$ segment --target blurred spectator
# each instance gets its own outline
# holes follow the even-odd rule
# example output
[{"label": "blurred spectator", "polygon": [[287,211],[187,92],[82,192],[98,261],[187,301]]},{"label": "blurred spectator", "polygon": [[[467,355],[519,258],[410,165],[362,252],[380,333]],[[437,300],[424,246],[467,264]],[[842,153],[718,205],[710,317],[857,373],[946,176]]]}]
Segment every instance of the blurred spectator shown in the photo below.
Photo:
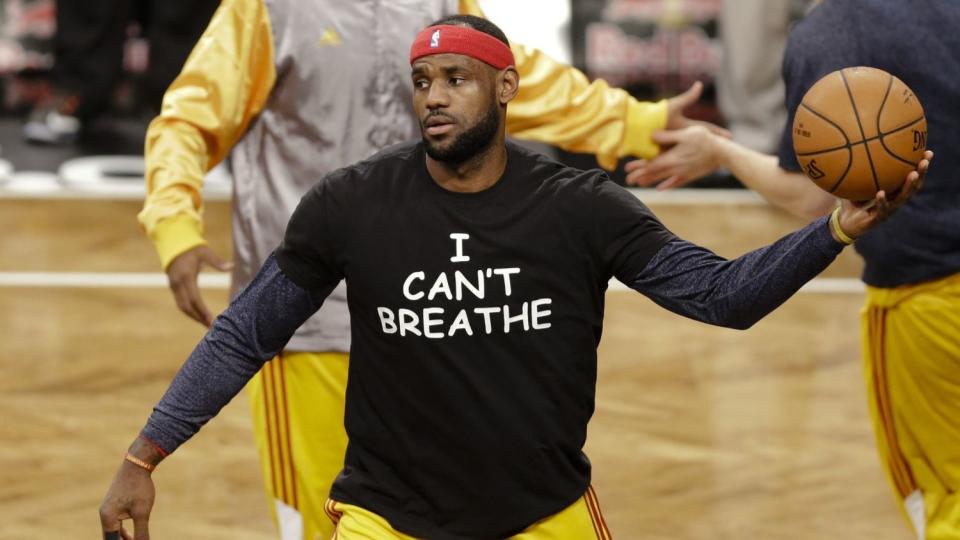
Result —
[{"label": "blurred spectator", "polygon": [[84,124],[107,110],[111,104],[115,89],[123,74],[123,54],[131,22],[140,21],[149,45],[148,68],[138,88],[140,103],[158,113],[163,92],[176,76],[219,3],[219,0],[60,0],[56,7],[55,61],[49,94],[35,105],[24,127],[24,137],[31,142],[53,144],[71,143],[77,139]]},{"label": "blurred spectator", "polygon": [[[626,90],[638,99],[651,100],[681,92],[695,81],[704,83],[703,97],[685,112],[692,118],[720,123],[721,119],[716,102],[715,82],[721,67],[722,46],[718,34],[721,0],[571,0],[571,51],[574,64],[592,79],[603,79]],[[562,161],[580,168],[596,167],[597,163],[592,156],[559,152]],[[610,175],[619,183],[624,183],[624,171],[622,165]],[[718,177],[716,183],[728,182],[725,177]]]},{"label": "blurred spectator", "polygon": [[721,68],[717,78],[717,94],[719,107],[735,140],[747,147],[765,153],[774,152],[778,146],[787,115],[784,103],[784,85],[781,78],[781,66],[790,25],[801,17],[811,0],[722,0],[719,18],[719,32],[723,51]]}]

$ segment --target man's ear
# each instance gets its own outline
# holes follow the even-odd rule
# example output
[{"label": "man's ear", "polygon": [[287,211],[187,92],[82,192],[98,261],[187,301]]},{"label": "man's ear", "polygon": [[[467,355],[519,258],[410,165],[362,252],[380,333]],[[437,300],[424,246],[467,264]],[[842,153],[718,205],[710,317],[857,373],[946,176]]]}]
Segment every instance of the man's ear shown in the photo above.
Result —
[{"label": "man's ear", "polygon": [[497,79],[498,87],[498,98],[500,105],[505,105],[511,101],[517,94],[519,90],[519,75],[514,66],[509,66],[500,72]]}]

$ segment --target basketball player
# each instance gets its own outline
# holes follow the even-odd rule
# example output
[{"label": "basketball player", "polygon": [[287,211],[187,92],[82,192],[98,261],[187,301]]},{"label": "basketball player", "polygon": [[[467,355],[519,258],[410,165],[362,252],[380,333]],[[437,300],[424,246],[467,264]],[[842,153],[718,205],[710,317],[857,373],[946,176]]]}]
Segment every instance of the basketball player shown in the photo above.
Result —
[{"label": "basketball player", "polygon": [[[281,239],[283,229],[299,198],[324,174],[368,156],[392,144],[417,138],[417,126],[411,106],[406,53],[411,36],[431,20],[458,12],[479,13],[474,1],[402,0],[376,2],[261,0],[225,0],[179,77],[166,94],[162,115],[151,124],[146,143],[148,198],[139,219],[158,250],[179,308],[207,326],[213,320],[197,289],[197,274],[202,264],[227,269],[203,239],[201,185],[204,172],[225,159],[233,176],[234,293],[247,284]],[[346,443],[342,414],[350,338],[345,289],[337,288],[325,304],[251,383],[250,390],[259,453],[271,506],[285,540],[328,536],[330,524],[322,508],[331,483],[342,466]],[[642,103],[600,81],[589,84],[582,73],[556,63],[538,51],[517,45],[513,49],[523,84],[506,120],[511,135],[550,143],[575,151],[595,153],[602,164],[611,168],[621,156],[650,156],[658,150],[649,133],[663,127],[681,127],[689,123],[681,114],[684,107],[698,99],[699,85],[680,97],[657,103]]]},{"label": "basketball player", "polygon": [[789,117],[777,156],[760,154],[695,129],[657,135],[658,142],[676,146],[651,161],[628,163],[628,181],[646,186],[666,177],[663,187],[679,186],[721,165],[772,203],[798,215],[812,218],[830,210],[837,201],[802,175],[792,149],[792,116],[806,91],[823,76],[840,68],[863,65],[881,68],[897,76],[913,90],[926,110],[929,144],[949,150],[938,153],[938,164],[927,177],[923,190],[892,217],[855,242],[865,262],[866,304],[862,312],[862,343],[869,403],[881,459],[900,505],[921,540],[960,539],[960,289],[960,154],[954,150],[960,143],[960,55],[960,6],[950,0],[921,0],[905,3],[889,0],[840,1],[826,0],[792,31],[783,66]]},{"label": "basketball player", "polygon": [[604,291],[613,276],[674,312],[709,323],[745,329],[778,306],[837,257],[845,235],[860,236],[906,200],[920,184],[921,176],[914,170],[896,199],[878,195],[874,207],[844,202],[836,222],[822,218],[770,245],[730,261],[673,236],[638,199],[597,170],[583,172],[504,142],[507,105],[519,92],[520,82],[513,55],[502,32],[483,18],[455,17],[438,21],[418,34],[410,50],[414,105],[423,141],[395,146],[369,159],[331,173],[304,196],[290,220],[283,241],[254,279],[219,317],[182,368],[123,461],[100,511],[104,532],[118,531],[123,519],[133,519],[138,533],[145,531],[154,493],[150,471],[219,411],[285,344],[344,278],[349,284],[348,304],[353,334],[345,420],[349,439],[344,468],[335,480],[327,506],[339,540],[366,538],[516,538],[525,540],[609,538],[590,488],[590,463],[582,451],[593,406],[597,347],[602,327]]}]

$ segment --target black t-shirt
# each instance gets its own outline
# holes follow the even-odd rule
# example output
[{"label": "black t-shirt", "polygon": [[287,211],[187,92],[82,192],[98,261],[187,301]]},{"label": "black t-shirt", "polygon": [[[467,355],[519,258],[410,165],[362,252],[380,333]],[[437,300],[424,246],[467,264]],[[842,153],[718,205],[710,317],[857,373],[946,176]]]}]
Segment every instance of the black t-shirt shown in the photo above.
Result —
[{"label": "black t-shirt", "polygon": [[791,33],[784,59],[783,75],[786,85],[786,105],[790,115],[784,131],[779,153],[780,166],[786,170],[801,171],[793,152],[792,135],[793,115],[807,90],[824,75],[841,68],[864,65],[887,70],[908,85],[923,105],[928,123],[927,141],[936,154],[921,190],[886,220],[862,236],[854,245],[865,261],[863,280],[868,284],[881,287],[893,287],[938,278],[960,271],[960,153],[956,149],[960,141],[960,4],[955,0],[913,0],[906,2],[884,0],[832,1],[819,4]]},{"label": "black t-shirt", "polygon": [[439,187],[426,172],[424,149],[419,143],[392,148],[364,162],[332,173],[306,194],[293,216],[276,258],[284,274],[309,291],[325,291],[340,278],[346,279],[353,334],[345,422],[350,440],[344,470],[333,485],[332,498],[382,514],[398,531],[429,538],[502,538],[564,508],[582,495],[590,481],[590,463],[582,451],[594,405],[597,347],[601,335],[605,291],[611,275],[629,283],[672,236],[641,202],[598,171],[577,171],[508,143],[507,169],[497,183],[480,193],[454,193]]}]

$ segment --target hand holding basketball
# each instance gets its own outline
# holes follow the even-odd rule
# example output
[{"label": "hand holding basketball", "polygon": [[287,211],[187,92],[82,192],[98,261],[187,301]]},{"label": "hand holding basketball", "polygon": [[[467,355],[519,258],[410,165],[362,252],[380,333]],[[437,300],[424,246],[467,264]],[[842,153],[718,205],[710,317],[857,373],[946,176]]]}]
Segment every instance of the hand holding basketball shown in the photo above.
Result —
[{"label": "hand holding basketball", "polygon": [[833,72],[823,77],[808,90],[796,112],[792,129],[794,151],[803,170],[819,187],[840,198],[862,201],[871,201],[879,191],[885,190],[888,194],[900,187],[910,171],[915,169],[926,148],[927,124],[923,109],[913,92],[901,81],[885,71],[868,67],[852,67]]},{"label": "hand holding basketball", "polygon": [[872,200],[859,202],[848,200],[842,201],[839,223],[842,230],[851,238],[855,239],[877,224],[885,219],[917,192],[922,186],[924,178],[934,155],[932,151],[925,151],[921,160],[915,171],[911,171],[906,175],[901,188],[893,192],[879,191]]}]

